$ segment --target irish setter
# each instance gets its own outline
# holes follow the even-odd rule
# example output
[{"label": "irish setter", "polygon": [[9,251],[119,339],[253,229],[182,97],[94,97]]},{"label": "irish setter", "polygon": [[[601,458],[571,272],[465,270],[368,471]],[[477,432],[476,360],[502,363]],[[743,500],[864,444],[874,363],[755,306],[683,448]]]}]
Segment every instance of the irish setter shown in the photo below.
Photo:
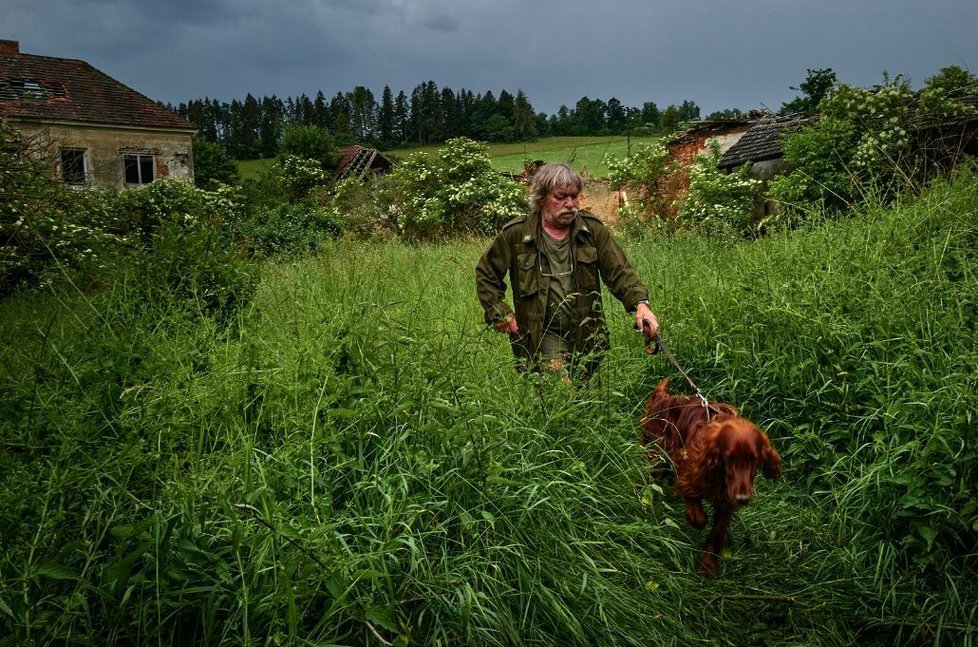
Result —
[{"label": "irish setter", "polygon": [[674,466],[676,475],[675,489],[685,500],[685,517],[694,528],[703,529],[708,522],[702,503],[705,498],[713,506],[713,523],[699,560],[698,571],[707,578],[716,575],[718,554],[727,542],[730,523],[735,512],[752,501],[754,493],[752,484],[759,467],[768,478],[775,478],[781,474],[781,459],[763,431],[744,417],[730,404],[710,402],[707,406],[697,397],[669,395],[669,380],[663,379],[651,394],[643,420],[640,443],[644,446],[652,444],[666,453]]}]

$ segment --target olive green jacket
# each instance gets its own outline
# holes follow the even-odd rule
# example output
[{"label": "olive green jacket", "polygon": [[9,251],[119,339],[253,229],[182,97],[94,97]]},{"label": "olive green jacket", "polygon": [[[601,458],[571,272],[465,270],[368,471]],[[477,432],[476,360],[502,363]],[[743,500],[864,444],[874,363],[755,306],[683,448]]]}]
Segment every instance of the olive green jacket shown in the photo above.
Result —
[{"label": "olive green jacket", "polygon": [[[517,360],[525,359],[532,363],[542,340],[548,293],[548,279],[542,276],[539,255],[542,245],[541,217],[538,213],[516,219],[506,224],[476,266],[477,294],[483,307],[486,324],[494,325],[514,311],[504,300],[506,290],[505,275],[509,274],[519,334],[511,337],[512,348]],[[587,355],[607,349],[608,333],[603,314],[599,277],[629,312],[633,312],[640,301],[648,300],[648,293],[622,251],[602,222],[592,214],[581,211],[573,221],[571,233],[574,293],[578,294],[571,305],[572,347],[577,355]]]}]

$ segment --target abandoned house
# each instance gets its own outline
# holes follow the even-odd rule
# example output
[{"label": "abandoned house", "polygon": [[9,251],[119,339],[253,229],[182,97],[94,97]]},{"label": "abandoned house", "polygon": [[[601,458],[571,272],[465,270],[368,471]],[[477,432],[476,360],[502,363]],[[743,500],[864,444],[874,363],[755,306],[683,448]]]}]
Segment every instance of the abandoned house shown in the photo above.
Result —
[{"label": "abandoned house", "polygon": [[757,122],[732,146],[723,153],[717,165],[719,169],[730,171],[746,163],[751,163],[751,175],[757,179],[768,180],[783,171],[783,153],[781,142],[783,136],[801,129],[814,122],[818,118],[798,115],[772,116]]},{"label": "abandoned house", "polygon": [[338,166],[337,177],[341,180],[351,177],[361,178],[385,174],[391,170],[392,164],[390,160],[383,155],[376,149],[362,147],[358,145],[354,145],[340,148],[341,158]]},{"label": "abandoned house", "polygon": [[173,177],[193,182],[192,135],[196,130],[193,125],[160,105],[81,60],[58,58],[21,53],[18,41],[0,40],[0,117],[46,151],[56,176],[71,186],[90,184],[112,187],[132,187],[147,184],[158,178]]},{"label": "abandoned house", "polygon": [[[780,116],[772,115],[755,123],[735,144],[722,154],[717,164],[719,169],[729,172],[746,163],[750,164],[750,175],[766,184],[772,178],[786,171],[782,146],[782,139],[785,135],[796,132],[818,120],[817,116],[794,115]],[[757,219],[776,213],[777,205],[773,200],[760,199],[755,203],[753,217]],[[761,195],[766,195],[766,191],[762,188]]]},{"label": "abandoned house", "polygon": [[700,121],[673,135],[665,144],[670,158],[676,164],[677,170],[668,177],[662,186],[663,202],[668,206],[662,216],[668,219],[674,219],[677,215],[676,201],[689,189],[688,169],[695,157],[707,153],[709,141],[715,140],[719,146],[721,154],[730,148],[748,131],[759,115],[759,111],[752,111],[742,117]]}]

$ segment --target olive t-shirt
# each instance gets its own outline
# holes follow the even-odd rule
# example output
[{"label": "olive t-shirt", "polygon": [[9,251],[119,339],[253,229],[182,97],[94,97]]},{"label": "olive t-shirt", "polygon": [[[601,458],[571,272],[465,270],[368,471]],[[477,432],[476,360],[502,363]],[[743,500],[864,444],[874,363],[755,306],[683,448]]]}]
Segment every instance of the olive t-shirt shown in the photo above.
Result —
[{"label": "olive t-shirt", "polygon": [[548,298],[545,325],[545,333],[561,338],[565,338],[571,327],[570,305],[573,289],[573,265],[571,257],[570,235],[558,242],[544,231],[543,240],[543,258],[541,258],[541,267],[543,275],[548,278]]}]

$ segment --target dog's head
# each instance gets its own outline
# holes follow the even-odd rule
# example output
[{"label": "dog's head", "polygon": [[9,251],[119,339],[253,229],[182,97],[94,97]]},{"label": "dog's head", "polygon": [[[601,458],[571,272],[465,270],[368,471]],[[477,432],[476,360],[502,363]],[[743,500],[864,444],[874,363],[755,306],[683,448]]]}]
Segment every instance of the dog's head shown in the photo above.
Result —
[{"label": "dog's head", "polygon": [[725,479],[727,498],[730,504],[739,507],[750,503],[754,497],[753,481],[759,468],[767,478],[778,478],[782,468],[780,456],[770,443],[765,433],[750,421],[740,416],[720,415],[710,423],[706,431],[705,452],[708,461],[716,468],[722,465]]}]

